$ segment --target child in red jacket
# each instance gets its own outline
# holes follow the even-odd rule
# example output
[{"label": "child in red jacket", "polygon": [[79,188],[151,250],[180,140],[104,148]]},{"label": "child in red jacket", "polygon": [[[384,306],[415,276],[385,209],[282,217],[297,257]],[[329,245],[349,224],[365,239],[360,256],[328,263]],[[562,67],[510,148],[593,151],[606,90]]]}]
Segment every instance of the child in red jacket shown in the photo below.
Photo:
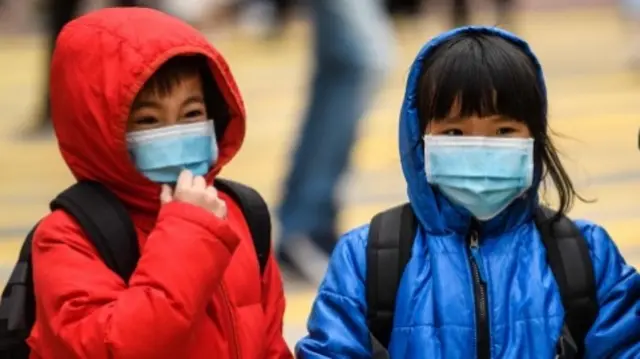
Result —
[{"label": "child in red jacket", "polygon": [[139,8],[112,8],[94,12],[69,23],[58,38],[51,69],[52,118],[62,156],[78,181],[97,181],[112,191],[127,208],[139,238],[140,259],[128,283],[107,268],[76,222],[63,211],[54,211],[39,224],[32,243],[37,320],[28,341],[33,359],[130,359],[292,358],[282,334],[284,303],[282,283],[276,262],[270,258],[261,277],[249,229],[238,204],[212,186],[214,178],[239,150],[245,134],[245,113],[240,94],[224,59],[198,31],[178,20],[154,10]]}]

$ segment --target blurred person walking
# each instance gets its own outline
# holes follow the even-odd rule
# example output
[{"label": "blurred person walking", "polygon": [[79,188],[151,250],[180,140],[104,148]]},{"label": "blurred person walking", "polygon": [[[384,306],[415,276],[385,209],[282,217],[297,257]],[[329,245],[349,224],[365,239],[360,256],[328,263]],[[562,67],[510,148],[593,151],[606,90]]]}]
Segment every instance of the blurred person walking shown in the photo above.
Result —
[{"label": "blurred person walking", "polygon": [[[48,21],[47,26],[47,35],[49,39],[48,47],[48,56],[46,60],[47,72],[47,77],[44,83],[48,84],[49,66],[55,45],[56,40],[63,27],[70,21],[77,16],[83,0],[46,0],[46,5],[45,10],[47,14]],[[54,134],[50,118],[49,92],[47,87],[45,94],[43,108],[36,123],[24,133],[28,137],[40,137],[44,136],[48,137]],[[137,0],[116,0],[115,5],[124,7],[137,5]]]},{"label": "blurred person walking", "polygon": [[393,40],[390,25],[385,14],[383,1],[378,0],[324,0],[308,2],[314,32],[314,47],[315,67],[309,102],[294,153],[291,167],[285,182],[283,197],[279,211],[281,238],[277,255],[284,269],[312,283],[317,283],[324,273],[337,238],[337,218],[340,206],[337,196],[338,183],[348,166],[349,157],[355,142],[358,123],[372,103],[374,95],[390,66]]}]

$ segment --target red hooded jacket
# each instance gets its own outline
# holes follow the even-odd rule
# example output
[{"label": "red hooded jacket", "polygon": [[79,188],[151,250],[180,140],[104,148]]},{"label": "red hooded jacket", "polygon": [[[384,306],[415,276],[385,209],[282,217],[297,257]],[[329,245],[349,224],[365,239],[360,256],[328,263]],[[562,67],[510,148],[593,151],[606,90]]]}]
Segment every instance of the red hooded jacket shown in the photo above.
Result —
[{"label": "red hooded jacket", "polygon": [[113,8],[90,13],[69,23],[59,36],[51,67],[51,100],[53,121],[62,156],[77,179],[98,181],[110,188],[128,207],[139,237],[141,258],[128,284],[105,266],[76,223],[65,213],[57,211],[46,217],[38,227],[34,238],[33,255],[37,315],[36,323],[28,342],[32,349],[31,359],[149,359],[292,358],[282,334],[284,303],[282,283],[277,265],[272,255],[262,278],[248,227],[238,206],[221,193],[228,206],[228,218],[222,221],[200,207],[174,201],[161,207],[159,200],[160,188],[136,171],[127,151],[125,139],[126,120],[135,95],[159,66],[175,55],[200,54],[208,58],[210,67],[227,105],[230,119],[223,137],[219,141],[219,160],[207,177],[209,183],[240,149],[245,134],[245,111],[239,91],[224,59],[197,30],[172,17],[150,9],[134,8],[123,9]]}]

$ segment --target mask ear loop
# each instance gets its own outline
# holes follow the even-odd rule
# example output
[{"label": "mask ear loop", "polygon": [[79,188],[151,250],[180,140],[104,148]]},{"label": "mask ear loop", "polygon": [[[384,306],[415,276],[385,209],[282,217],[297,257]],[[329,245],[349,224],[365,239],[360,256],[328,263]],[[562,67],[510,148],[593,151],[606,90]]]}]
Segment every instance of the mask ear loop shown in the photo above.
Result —
[{"label": "mask ear loop", "polygon": [[[218,135],[216,130],[214,126],[212,133],[211,134],[211,143],[212,157],[212,161],[210,170],[215,167],[218,161],[219,155]],[[211,121],[214,125],[215,123],[213,119],[212,119],[208,121]]]},{"label": "mask ear loop", "polygon": [[416,141],[413,150],[417,150],[421,149],[423,154],[423,163],[424,163],[423,167],[425,171],[425,174],[427,181],[431,174],[430,168],[429,159],[427,155],[427,149],[425,137],[428,135],[425,135],[421,137],[420,141]]}]

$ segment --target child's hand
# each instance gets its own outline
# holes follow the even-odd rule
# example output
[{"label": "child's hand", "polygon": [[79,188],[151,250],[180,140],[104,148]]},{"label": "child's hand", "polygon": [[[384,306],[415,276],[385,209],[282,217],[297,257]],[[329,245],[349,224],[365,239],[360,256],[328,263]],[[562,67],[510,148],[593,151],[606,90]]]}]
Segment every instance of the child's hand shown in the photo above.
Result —
[{"label": "child's hand", "polygon": [[225,202],[218,197],[217,190],[212,186],[207,185],[203,176],[195,176],[188,170],[183,170],[179,176],[174,190],[172,191],[170,186],[166,185],[162,185],[162,191],[160,197],[162,203],[165,204],[175,200],[195,205],[211,212],[219,218],[225,218],[227,214],[227,208]]}]

